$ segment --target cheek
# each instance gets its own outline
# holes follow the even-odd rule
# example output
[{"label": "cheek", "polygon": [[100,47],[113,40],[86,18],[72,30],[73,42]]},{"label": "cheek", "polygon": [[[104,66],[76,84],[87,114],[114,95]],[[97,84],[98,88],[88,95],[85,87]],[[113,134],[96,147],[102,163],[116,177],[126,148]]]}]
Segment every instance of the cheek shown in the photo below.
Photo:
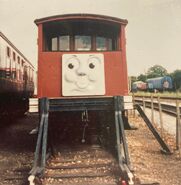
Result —
[{"label": "cheek", "polygon": [[77,76],[75,70],[70,70],[72,71],[66,71],[64,75],[65,80],[68,82],[73,82],[77,81]]},{"label": "cheek", "polygon": [[99,75],[100,75],[98,70],[94,69],[90,70],[89,69],[89,74],[88,74],[90,82],[91,81],[98,81],[99,77]]}]

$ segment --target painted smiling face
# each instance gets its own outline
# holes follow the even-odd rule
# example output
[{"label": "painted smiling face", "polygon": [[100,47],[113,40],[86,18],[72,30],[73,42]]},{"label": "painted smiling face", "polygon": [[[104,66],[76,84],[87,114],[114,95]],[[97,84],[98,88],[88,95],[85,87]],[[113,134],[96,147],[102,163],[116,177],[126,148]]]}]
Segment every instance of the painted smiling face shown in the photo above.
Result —
[{"label": "painted smiling face", "polygon": [[105,86],[104,65],[104,59],[103,54],[64,54],[62,57],[62,74],[63,96],[71,96],[92,95],[104,95],[105,93]]}]

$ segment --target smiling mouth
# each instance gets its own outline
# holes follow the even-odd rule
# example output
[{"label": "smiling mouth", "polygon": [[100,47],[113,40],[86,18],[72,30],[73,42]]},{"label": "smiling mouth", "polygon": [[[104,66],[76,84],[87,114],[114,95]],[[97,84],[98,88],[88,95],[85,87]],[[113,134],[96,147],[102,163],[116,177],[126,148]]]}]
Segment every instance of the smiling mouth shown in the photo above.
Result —
[{"label": "smiling mouth", "polygon": [[83,76],[79,77],[77,81],[76,80],[75,84],[79,89],[86,89],[87,88],[89,84],[89,80],[88,80],[87,76]]},{"label": "smiling mouth", "polygon": [[81,89],[84,89],[88,87],[89,83],[85,81],[81,81],[80,83],[80,81],[76,83],[76,86]]}]

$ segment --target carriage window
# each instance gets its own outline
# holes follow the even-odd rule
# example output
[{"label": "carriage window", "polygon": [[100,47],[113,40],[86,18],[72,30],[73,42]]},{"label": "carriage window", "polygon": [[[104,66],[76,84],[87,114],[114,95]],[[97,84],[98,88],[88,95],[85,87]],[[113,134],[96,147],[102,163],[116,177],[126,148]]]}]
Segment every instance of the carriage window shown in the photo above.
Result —
[{"label": "carriage window", "polygon": [[10,49],[11,48],[7,47],[7,56],[10,57]]},{"label": "carriage window", "polygon": [[20,57],[18,55],[17,59],[19,65],[20,62]]},{"label": "carriage window", "polygon": [[51,42],[52,40],[51,46],[52,46],[51,50],[53,51],[57,51],[58,49],[58,44],[57,46],[58,41],[57,43],[58,40],[56,36],[55,38],[52,38]]},{"label": "carriage window", "polygon": [[14,51],[13,53],[13,59],[15,62],[16,59],[16,55]]},{"label": "carriage window", "polygon": [[77,36],[79,35],[75,36],[75,50],[80,51],[87,51],[91,50],[91,36]]},{"label": "carriage window", "polygon": [[[113,49],[113,43],[112,39],[108,38],[107,41],[107,49],[110,51],[114,50]],[[116,48],[116,47],[115,46],[115,48]]]},{"label": "carriage window", "polygon": [[107,49],[106,44],[106,38],[102,37],[96,37],[96,50],[99,51],[105,51]]},{"label": "carriage window", "polygon": [[23,59],[22,61],[21,59],[21,65],[23,68],[24,63]]},{"label": "carriage window", "polygon": [[110,38],[100,37],[96,37],[96,50],[99,51],[108,51],[106,50],[111,51],[113,50],[113,48],[112,39]]},{"label": "carriage window", "polygon": [[60,36],[59,39],[59,50],[62,51],[69,51],[70,49],[70,36]]}]

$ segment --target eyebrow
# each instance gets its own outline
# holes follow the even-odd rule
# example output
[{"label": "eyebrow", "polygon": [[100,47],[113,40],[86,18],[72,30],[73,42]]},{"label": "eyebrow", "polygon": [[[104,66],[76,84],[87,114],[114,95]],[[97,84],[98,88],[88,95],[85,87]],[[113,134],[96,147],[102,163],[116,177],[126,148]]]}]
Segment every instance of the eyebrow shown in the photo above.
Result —
[{"label": "eyebrow", "polygon": [[[98,62],[101,63],[100,57],[99,59],[98,57],[94,55],[90,55],[88,56],[94,58],[98,59]],[[88,58],[87,62],[88,62],[90,58]]]}]

